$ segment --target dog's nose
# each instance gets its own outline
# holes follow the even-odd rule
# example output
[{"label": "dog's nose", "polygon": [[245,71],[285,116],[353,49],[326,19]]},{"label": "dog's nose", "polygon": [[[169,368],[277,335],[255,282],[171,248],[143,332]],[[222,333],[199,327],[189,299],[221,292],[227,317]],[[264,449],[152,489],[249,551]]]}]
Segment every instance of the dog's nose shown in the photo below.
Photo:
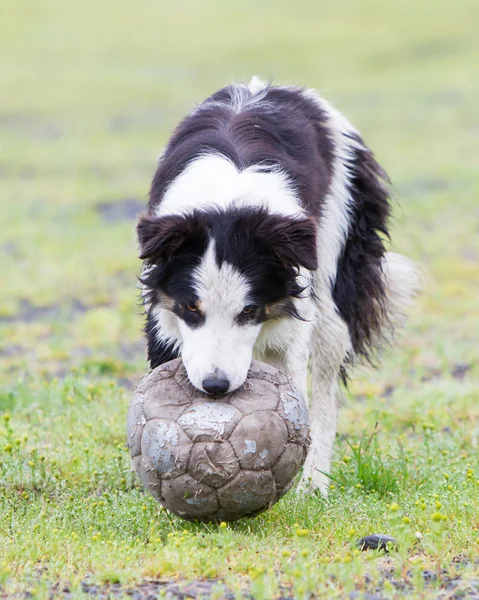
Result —
[{"label": "dog's nose", "polygon": [[212,394],[223,394],[227,392],[229,388],[230,384],[229,380],[226,377],[225,373],[216,368],[214,372],[206,376],[202,382],[202,386],[205,392]]}]

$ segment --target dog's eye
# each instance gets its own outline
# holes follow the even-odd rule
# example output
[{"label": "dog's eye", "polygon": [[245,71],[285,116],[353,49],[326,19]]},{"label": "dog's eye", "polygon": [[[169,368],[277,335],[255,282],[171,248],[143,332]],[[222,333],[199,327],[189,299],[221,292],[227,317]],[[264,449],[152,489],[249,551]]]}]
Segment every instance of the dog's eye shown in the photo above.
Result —
[{"label": "dog's eye", "polygon": [[187,303],[189,304],[186,304],[186,309],[191,312],[198,312],[198,309],[196,305],[191,303]]},{"label": "dog's eye", "polygon": [[245,306],[241,313],[241,315],[245,315],[244,316],[254,313],[257,307],[252,305]]}]

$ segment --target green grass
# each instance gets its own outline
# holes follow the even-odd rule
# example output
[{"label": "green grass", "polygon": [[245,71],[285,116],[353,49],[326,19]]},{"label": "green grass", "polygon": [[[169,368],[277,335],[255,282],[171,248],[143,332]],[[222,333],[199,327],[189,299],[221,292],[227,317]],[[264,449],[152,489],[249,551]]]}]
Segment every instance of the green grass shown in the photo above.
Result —
[{"label": "green grass", "polygon": [[[236,593],[249,588],[257,600],[275,598],[281,585],[292,588],[294,597],[348,598],[351,591],[381,588],[385,598],[402,598],[406,592],[384,577],[393,568],[395,580],[413,588],[412,597],[436,598],[447,576],[461,576],[460,588],[479,576],[479,447],[479,176],[477,166],[478,113],[479,5],[475,0],[378,2],[374,0],[243,2],[125,2],[74,2],[18,0],[2,7],[5,27],[0,40],[0,253],[0,596],[26,591],[46,598],[53,584],[68,585],[74,597],[81,596],[81,580],[130,586],[149,578],[170,579],[222,578]],[[330,498],[288,496],[266,514],[225,527],[185,523],[163,511],[134,481],[125,446],[125,421],[131,388],[146,369],[141,338],[142,319],[135,290],[138,271],[133,218],[104,221],[97,209],[99,202],[121,207],[125,198],[145,201],[156,158],[176,121],[196,102],[222,84],[256,74],[318,88],[359,127],[394,181],[397,200],[393,248],[421,262],[428,275],[427,292],[412,310],[409,323],[396,348],[387,352],[381,370],[360,369],[345,396],[339,427]],[[356,539],[371,533],[392,534],[399,547],[388,556],[357,551]],[[430,584],[423,582],[425,568],[438,576]]]}]

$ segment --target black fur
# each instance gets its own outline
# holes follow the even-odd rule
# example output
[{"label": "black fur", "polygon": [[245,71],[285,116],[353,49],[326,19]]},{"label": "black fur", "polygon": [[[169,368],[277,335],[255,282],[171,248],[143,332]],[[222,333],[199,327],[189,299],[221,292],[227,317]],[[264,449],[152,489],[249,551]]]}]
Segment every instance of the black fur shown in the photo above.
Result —
[{"label": "black fur", "polygon": [[[375,347],[379,341],[381,328],[385,318],[385,292],[381,266],[381,261],[386,251],[384,242],[388,237],[388,221],[390,214],[388,176],[376,161],[372,153],[365,148],[356,151],[355,157],[350,166],[353,176],[351,180],[351,194],[354,201],[352,217],[345,246],[339,262],[336,279],[333,283],[333,298],[341,315],[348,326],[355,354],[372,360]],[[358,137],[357,141],[362,142]]]},{"label": "black fur", "polygon": [[139,218],[138,230],[141,252],[141,258],[145,259],[151,268],[139,279],[147,291],[145,298],[146,304],[154,304],[160,301],[159,293],[163,293],[179,305],[193,304],[198,300],[192,279],[194,270],[198,267],[207,247],[207,231],[203,223],[191,218],[173,217],[164,217],[160,219],[154,216],[146,215]]}]

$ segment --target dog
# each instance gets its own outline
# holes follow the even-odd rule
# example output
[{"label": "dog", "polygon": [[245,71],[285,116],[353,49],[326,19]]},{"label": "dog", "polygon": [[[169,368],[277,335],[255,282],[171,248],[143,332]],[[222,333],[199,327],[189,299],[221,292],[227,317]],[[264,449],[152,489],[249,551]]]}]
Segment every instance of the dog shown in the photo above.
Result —
[{"label": "dog", "polygon": [[181,356],[189,381],[199,390],[208,394],[226,394],[243,386],[253,357],[277,367],[291,378],[301,394],[308,397],[308,366],[312,373],[312,393],[309,401],[312,444],[304,466],[300,489],[318,489],[327,495],[338,408],[338,391],[342,381],[347,383],[351,367],[360,360],[373,360],[385,340],[389,342],[415,292],[418,280],[414,264],[407,258],[385,251],[391,207],[389,179],[356,129],[344,117],[314,90],[268,85],[255,77],[250,83],[225,86],[202,102],[177,126],[159,160],[151,187],[147,212],[139,217],[137,232],[143,268],[140,279],[145,310],[148,359],[152,368]]}]

